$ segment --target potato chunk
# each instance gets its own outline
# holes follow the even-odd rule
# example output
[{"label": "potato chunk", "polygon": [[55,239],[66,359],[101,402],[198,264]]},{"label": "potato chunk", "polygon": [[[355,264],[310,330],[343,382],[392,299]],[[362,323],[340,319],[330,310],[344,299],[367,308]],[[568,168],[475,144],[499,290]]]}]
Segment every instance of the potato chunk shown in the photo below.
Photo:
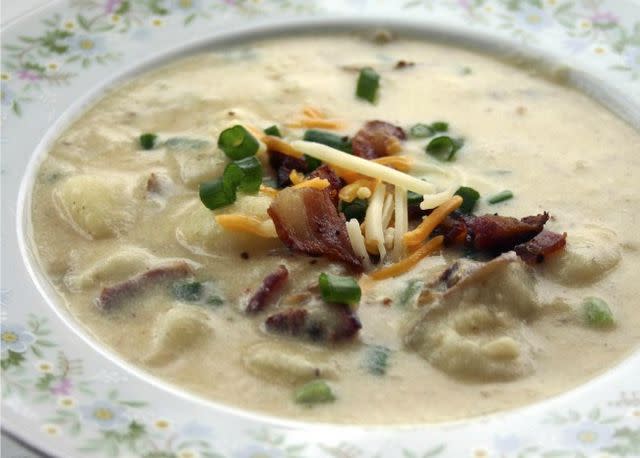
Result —
[{"label": "potato chunk", "polygon": [[132,193],[127,191],[127,184],[124,180],[113,177],[86,174],[71,177],[64,181],[56,188],[54,196],[57,207],[63,218],[77,231],[87,237],[94,239],[108,238],[125,231],[134,219],[134,206],[132,202]]}]

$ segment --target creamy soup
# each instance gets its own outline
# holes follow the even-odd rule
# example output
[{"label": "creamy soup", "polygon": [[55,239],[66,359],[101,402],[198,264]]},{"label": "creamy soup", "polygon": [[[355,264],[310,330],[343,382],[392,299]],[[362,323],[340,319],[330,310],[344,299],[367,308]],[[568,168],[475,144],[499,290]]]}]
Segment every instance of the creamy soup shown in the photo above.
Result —
[{"label": "creamy soup", "polygon": [[309,36],[268,40],[185,58],[149,73],[110,91],[59,136],[39,167],[32,194],[33,237],[41,265],[69,311],[98,340],[126,360],[165,381],[215,402],[293,419],[340,423],[389,424],[453,420],[528,404],[567,390],[606,370],[632,352],[640,340],[640,313],[637,307],[640,234],[637,230],[640,135],[591,99],[549,78],[462,49],[402,39],[382,42],[349,36]]}]

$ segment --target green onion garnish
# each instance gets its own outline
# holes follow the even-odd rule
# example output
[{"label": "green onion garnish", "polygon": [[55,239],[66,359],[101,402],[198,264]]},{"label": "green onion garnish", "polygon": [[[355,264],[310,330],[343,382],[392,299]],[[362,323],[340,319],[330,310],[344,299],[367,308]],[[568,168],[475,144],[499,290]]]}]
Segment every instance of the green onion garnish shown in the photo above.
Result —
[{"label": "green onion garnish", "polygon": [[226,185],[231,186],[235,189],[238,188],[243,192],[248,193],[257,193],[262,183],[262,167],[259,161],[253,156],[240,160],[229,163],[225,169],[223,176]]},{"label": "green onion garnish", "polygon": [[441,136],[435,138],[428,143],[426,147],[426,152],[429,154],[442,161],[451,161],[459,147],[454,140],[447,136]]},{"label": "green onion garnish", "polygon": [[474,189],[470,187],[463,187],[458,188],[454,195],[458,195],[463,198],[463,202],[459,209],[460,212],[468,214],[472,213],[477,201],[480,197],[480,194]]},{"label": "green onion garnish", "polygon": [[388,362],[391,351],[389,348],[381,345],[373,345],[367,349],[365,357],[365,366],[369,373],[377,376],[381,376],[385,375],[388,366]]},{"label": "green onion garnish", "polygon": [[296,403],[305,404],[312,404],[330,402],[336,399],[329,385],[324,380],[314,380],[300,387],[295,391],[294,398]]},{"label": "green onion garnish", "polygon": [[377,90],[379,86],[379,81],[380,77],[379,74],[369,67],[365,67],[360,72],[357,84],[356,93],[357,97],[364,99],[372,103],[375,101]]},{"label": "green onion garnish", "polygon": [[356,280],[352,277],[337,276],[335,275],[325,273],[321,273],[319,277],[319,284],[321,293],[323,300],[329,303],[335,303],[348,305],[358,303],[361,297],[361,290]]},{"label": "green onion garnish", "polygon": [[494,204],[502,202],[510,199],[514,197],[513,193],[509,190],[504,190],[488,198],[488,203],[490,204]]},{"label": "green onion garnish", "polygon": [[309,172],[313,171],[322,165],[322,161],[318,159],[311,156],[305,154],[304,157],[305,162],[307,167],[307,172]]},{"label": "green onion garnish", "polygon": [[411,137],[416,138],[426,138],[431,136],[435,133],[431,126],[421,123],[419,123],[414,125],[409,129],[409,133]]},{"label": "green onion garnish", "polygon": [[281,132],[280,134],[279,128],[275,125],[273,125],[269,127],[265,129],[264,128],[264,133],[267,135],[278,137],[282,137]]},{"label": "green onion garnish", "polygon": [[613,326],[615,322],[613,315],[607,303],[602,299],[595,297],[586,297],[582,304],[584,317],[589,326],[601,328]]},{"label": "green onion garnish", "polygon": [[365,217],[368,206],[368,201],[365,199],[355,199],[351,202],[340,201],[340,210],[344,215],[347,221],[348,221],[354,218],[358,220],[361,224],[363,222]]},{"label": "green onion garnish", "polygon": [[304,132],[303,140],[311,142],[320,143],[342,151],[350,153],[351,151],[351,145],[347,136],[340,136],[330,132],[314,129],[310,129]]},{"label": "green onion garnish", "polygon": [[152,133],[145,133],[141,135],[140,134],[139,140],[141,147],[145,150],[150,150],[154,148],[158,137],[156,134]]},{"label": "green onion garnish", "polygon": [[199,301],[202,295],[203,289],[202,283],[198,282],[177,282],[172,285],[171,290],[174,297],[179,300],[187,302],[195,302]]},{"label": "green onion garnish", "polygon": [[447,132],[449,126],[447,122],[440,121],[436,121],[431,124],[431,129],[435,132]]},{"label": "green onion garnish", "polygon": [[223,131],[222,131],[218,139],[218,146],[231,160],[238,160],[255,155],[259,148],[259,143],[242,125],[236,125]]},{"label": "green onion garnish", "polygon": [[416,193],[412,191],[408,191],[407,194],[407,202],[409,206],[414,205],[419,205],[423,202],[424,196],[418,193]]},{"label": "green onion garnish", "polygon": [[225,185],[224,178],[218,178],[207,182],[201,183],[199,187],[199,195],[202,202],[206,207],[212,210],[232,204],[236,198],[235,188],[228,185]]}]

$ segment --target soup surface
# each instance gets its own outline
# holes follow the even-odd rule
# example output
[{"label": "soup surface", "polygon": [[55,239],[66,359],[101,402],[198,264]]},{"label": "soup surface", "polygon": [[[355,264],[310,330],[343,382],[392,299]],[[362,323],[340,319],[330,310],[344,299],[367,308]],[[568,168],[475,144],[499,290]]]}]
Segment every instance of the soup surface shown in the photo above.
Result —
[{"label": "soup surface", "polygon": [[[432,422],[462,418],[531,403],[572,388],[611,367],[635,349],[640,339],[640,312],[637,307],[640,236],[637,179],[640,174],[640,134],[586,96],[542,76],[462,49],[410,40],[377,41],[348,36],[307,36],[263,41],[179,60],[110,91],[59,136],[40,166],[32,194],[33,237],[41,265],[71,313],[96,338],[126,360],[186,390],[229,405],[295,419],[341,423],[382,424]],[[318,224],[334,224],[338,245],[313,251],[287,240],[287,227],[319,209],[298,196],[336,201],[322,175],[308,177],[285,168],[286,148],[261,130],[276,125],[283,142],[310,155],[297,169],[312,169],[314,148],[294,140],[314,140],[308,129],[322,130],[321,139],[358,156],[357,148],[375,146],[376,156],[401,158],[390,165],[433,184],[432,206],[466,204],[474,199],[450,199],[459,186],[473,188],[481,195],[470,216],[456,211],[432,233],[411,232],[417,242],[407,245],[403,234],[419,225],[426,214],[405,196],[412,186],[373,180],[358,168],[330,164],[341,178],[339,208],[351,219],[368,205],[362,231],[371,257],[358,256],[357,242],[335,207],[325,208]],[[216,183],[232,160],[217,146],[220,133],[238,124],[242,135],[260,140],[256,156],[265,180],[258,193],[237,189],[234,202],[211,211],[197,193],[201,183]],[[525,218],[525,235],[512,244],[482,248],[482,214]],[[551,215],[544,228],[558,245],[538,256],[528,241],[542,230],[546,211]],[[328,289],[342,298],[332,299],[317,285],[322,272],[347,278],[345,290],[330,284]],[[434,248],[414,266],[396,265],[423,248],[428,235]],[[381,143],[371,141],[372,120],[385,121]],[[379,75],[379,86],[355,96],[358,77],[365,86]],[[217,188],[217,197],[231,200],[228,189]],[[290,181],[308,183],[281,190]],[[347,298],[359,287],[361,300]]]}]

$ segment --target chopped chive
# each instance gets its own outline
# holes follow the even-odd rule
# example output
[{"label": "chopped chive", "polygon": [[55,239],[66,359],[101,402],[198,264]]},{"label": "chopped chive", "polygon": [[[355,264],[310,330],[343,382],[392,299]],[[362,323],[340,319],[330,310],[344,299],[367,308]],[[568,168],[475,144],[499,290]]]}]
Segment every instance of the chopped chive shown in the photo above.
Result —
[{"label": "chopped chive", "polygon": [[586,297],[582,305],[585,320],[589,326],[601,328],[610,327],[614,325],[615,321],[612,313],[607,303],[602,299],[595,297]]},{"label": "chopped chive", "polygon": [[504,190],[492,196],[491,196],[487,199],[489,204],[494,204],[502,202],[510,199],[514,197],[513,193],[509,190]]},{"label": "chopped chive", "polygon": [[313,380],[295,390],[294,398],[296,403],[305,404],[309,404],[324,403],[333,401],[336,399],[329,385],[324,380]]},{"label": "chopped chive", "polygon": [[324,144],[333,148],[350,153],[351,151],[351,145],[347,136],[340,136],[330,132],[314,129],[310,129],[304,132],[303,140],[306,141]]},{"label": "chopped chive", "polygon": [[223,179],[228,186],[232,186],[235,190],[237,188],[246,193],[257,193],[262,183],[262,166],[256,157],[252,156],[228,164],[224,170]]},{"label": "chopped chive", "polygon": [[481,195],[474,189],[470,187],[463,187],[458,188],[454,195],[458,195],[463,198],[463,202],[459,209],[460,212],[468,214],[472,213],[477,202]]},{"label": "chopped chive", "polygon": [[156,134],[152,133],[145,133],[141,135],[140,134],[139,140],[141,147],[145,150],[150,150],[154,148],[158,137]]},{"label": "chopped chive", "polygon": [[325,273],[321,273],[319,277],[319,284],[321,293],[323,300],[329,303],[335,303],[349,305],[359,303],[361,296],[361,290],[356,280],[352,277],[339,276]]},{"label": "chopped chive", "polygon": [[313,171],[322,165],[322,161],[318,159],[311,156],[305,154],[304,157],[305,162],[307,167],[307,172],[309,172]]},{"label": "chopped chive", "polygon": [[434,135],[434,131],[430,125],[419,123],[412,126],[409,130],[409,135],[414,138],[426,138]]},{"label": "chopped chive", "polygon": [[177,282],[172,285],[171,290],[172,294],[176,299],[187,302],[198,302],[201,298],[203,287],[202,283],[198,282]]},{"label": "chopped chive", "polygon": [[430,128],[435,132],[447,132],[449,127],[448,123],[446,122],[440,121],[436,121],[431,124]]},{"label": "chopped chive", "polygon": [[365,217],[368,206],[368,201],[365,199],[355,199],[351,202],[340,201],[340,210],[344,215],[347,221],[353,218],[357,219],[361,223],[363,222]]},{"label": "chopped chive", "polygon": [[426,152],[436,158],[442,161],[451,161],[453,158],[457,150],[459,149],[454,140],[447,136],[441,136],[435,138],[428,143],[426,147]]},{"label": "chopped chive", "polygon": [[379,85],[379,81],[380,77],[378,73],[370,67],[365,67],[360,72],[357,84],[356,93],[357,97],[368,101],[372,103],[375,101],[376,95]]},{"label": "chopped chive", "polygon": [[388,365],[388,360],[391,353],[390,349],[381,345],[373,345],[367,348],[365,359],[365,366],[368,372],[374,375],[379,376],[385,375]]},{"label": "chopped chive", "polygon": [[238,160],[255,155],[259,148],[259,143],[242,125],[236,125],[223,131],[222,131],[218,139],[218,146],[231,160]]},{"label": "chopped chive", "polygon": [[264,128],[264,133],[268,135],[278,137],[282,137],[281,133],[276,125],[273,125],[269,127],[265,129]]},{"label": "chopped chive", "polygon": [[420,205],[424,199],[424,196],[418,193],[416,193],[412,191],[408,191],[407,194],[407,202],[409,206],[416,205]]},{"label": "chopped chive", "polygon": [[424,287],[424,281],[417,279],[412,279],[407,282],[407,286],[401,293],[398,299],[398,302],[401,307],[406,307],[414,300],[418,293],[420,293]]},{"label": "chopped chive", "polygon": [[209,297],[206,302],[207,304],[216,306],[220,306],[224,304],[224,299],[217,295],[213,295]]},{"label": "chopped chive", "polygon": [[199,195],[202,202],[206,207],[212,210],[232,204],[236,199],[236,195],[235,188],[225,184],[224,178],[218,178],[207,182],[201,183],[199,187]]}]

